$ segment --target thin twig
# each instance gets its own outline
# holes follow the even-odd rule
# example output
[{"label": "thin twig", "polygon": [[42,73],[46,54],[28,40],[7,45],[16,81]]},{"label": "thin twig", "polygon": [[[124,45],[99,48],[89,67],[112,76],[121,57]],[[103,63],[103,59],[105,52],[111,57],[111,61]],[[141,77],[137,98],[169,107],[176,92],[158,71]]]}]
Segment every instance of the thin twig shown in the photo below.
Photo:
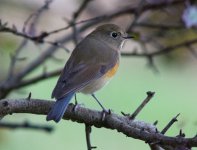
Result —
[{"label": "thin twig", "polygon": [[[35,35],[36,26],[38,23],[38,21],[45,10],[46,11],[49,7],[49,6],[52,2],[52,0],[45,0],[45,4],[34,13],[30,15],[26,21],[24,22],[23,29],[22,29],[24,34],[25,34],[33,36]],[[15,51],[15,54],[11,56],[11,59],[10,68],[9,68],[7,80],[10,80],[8,79],[12,78],[15,66],[17,59],[17,58],[19,55],[21,51],[27,44],[28,43],[28,39],[26,38],[24,38],[19,46]],[[26,31],[26,28],[27,26],[30,21],[31,20],[32,20],[30,25],[29,26],[28,31]],[[17,32],[17,30],[15,26],[14,25],[12,29]]]},{"label": "thin twig", "polygon": [[47,73],[47,72],[44,73],[40,75],[33,77],[29,79],[27,79],[23,81],[17,83],[12,86],[12,89],[17,89],[23,87],[28,86],[32,84],[34,84],[40,81],[42,81],[46,79],[48,79],[52,77],[60,75],[60,74],[62,70],[63,69],[57,69],[59,70],[52,71]]},{"label": "thin twig", "polygon": [[27,34],[32,35],[36,34],[35,33],[35,27],[38,22],[39,19],[43,13],[47,10],[48,10],[48,9],[50,5],[53,1],[54,0],[45,0],[45,1],[44,5],[40,7],[37,11],[33,13],[28,17],[24,23],[22,31],[24,32],[22,33],[26,33],[26,28],[30,21],[31,21],[30,26],[29,24],[30,30],[29,28]]},{"label": "thin twig", "polygon": [[136,23],[142,14],[143,11],[141,11],[144,5],[145,1],[146,0],[141,0],[139,3],[137,8],[138,8],[135,13],[134,16],[134,18],[131,23],[127,30],[128,32],[132,30],[133,27]]},{"label": "thin twig", "polygon": [[75,23],[77,19],[85,9],[89,2],[93,0],[84,0],[79,7],[78,10],[76,10],[73,14],[73,18],[70,22],[71,26],[73,24],[72,28],[73,30],[73,40],[76,46],[78,42],[78,34],[77,29]]},{"label": "thin twig", "polygon": [[[0,32],[5,32],[12,33],[15,35],[20,36],[26,38],[35,42],[42,43],[44,42],[44,38],[48,37],[48,36],[59,32],[67,29],[73,26],[74,25],[84,23],[91,21],[95,22],[94,23],[87,26],[91,26],[100,22],[101,22],[118,17],[122,15],[130,14],[134,14],[138,11],[138,7],[128,7],[130,8],[125,8],[121,10],[113,12],[113,13],[107,15],[103,15],[96,17],[81,21],[77,22],[78,23],[71,24],[65,27],[57,29],[52,31],[46,32],[46,31],[41,33],[41,34],[36,36],[32,36],[25,34],[22,32],[17,31],[11,28],[7,27],[7,23],[3,24],[5,26],[0,25]],[[155,4],[146,5],[141,8],[141,12],[147,11],[152,9],[157,10],[155,9],[160,9],[164,7],[164,8],[169,6],[169,3],[165,2],[161,2],[163,3]],[[170,6],[180,4],[185,1],[183,0],[174,0],[170,5]]]},{"label": "thin twig", "polygon": [[167,54],[175,50],[177,50],[182,47],[188,47],[186,46],[191,45],[197,43],[197,39],[196,38],[194,39],[182,42],[178,44],[166,47],[166,48],[153,52],[145,53],[135,53],[137,52],[133,53],[129,52],[125,53],[127,52],[122,52],[121,55],[124,56],[129,56],[144,57],[148,57],[148,56],[152,57],[159,56],[163,54]]},{"label": "thin twig", "polygon": [[136,117],[139,113],[144,107],[151,99],[154,95],[156,93],[152,92],[148,91],[150,92],[147,92],[147,97],[145,99],[135,111],[129,118],[131,119],[135,119]]},{"label": "thin twig", "polygon": [[161,134],[165,134],[168,130],[177,120],[177,118],[180,114],[181,113],[178,114],[170,120],[170,121],[164,128],[161,132]]},{"label": "thin twig", "polygon": [[91,141],[90,137],[91,131],[91,126],[87,124],[85,124],[85,130],[86,136],[87,150],[91,150],[97,148],[96,146],[91,146]]}]

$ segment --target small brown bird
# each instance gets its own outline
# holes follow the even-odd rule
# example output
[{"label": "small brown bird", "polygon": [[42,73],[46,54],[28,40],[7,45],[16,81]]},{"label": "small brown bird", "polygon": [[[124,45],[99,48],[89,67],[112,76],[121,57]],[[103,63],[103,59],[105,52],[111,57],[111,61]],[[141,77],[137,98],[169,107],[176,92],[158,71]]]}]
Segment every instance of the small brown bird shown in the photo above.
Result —
[{"label": "small brown bird", "polygon": [[113,77],[117,70],[119,65],[120,50],[125,40],[132,37],[125,33],[119,26],[112,24],[105,24],[98,27],[80,42],[73,51],[64,68],[62,72],[52,93],[52,98],[55,96],[56,102],[48,114],[46,120],[54,120],[55,122],[59,122],[63,116],[70,101],[77,91],[86,94],[91,94],[103,109],[104,108],[95,96],[94,93],[100,89]]}]

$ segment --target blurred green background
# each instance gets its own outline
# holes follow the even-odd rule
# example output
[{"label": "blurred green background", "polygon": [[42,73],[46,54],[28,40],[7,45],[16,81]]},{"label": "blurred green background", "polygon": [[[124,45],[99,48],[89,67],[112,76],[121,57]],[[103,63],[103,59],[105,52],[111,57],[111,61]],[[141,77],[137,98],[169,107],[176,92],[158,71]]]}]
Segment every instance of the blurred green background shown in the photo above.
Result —
[{"label": "blurred green background", "polygon": [[[152,123],[158,120],[158,129],[161,130],[169,121],[173,117],[180,112],[179,120],[166,134],[172,136],[178,135],[180,128],[188,137],[192,137],[196,134],[197,128],[196,106],[197,92],[197,59],[190,54],[179,50],[179,54],[173,53],[171,58],[177,58],[172,60],[168,57],[163,56],[155,58],[155,63],[159,71],[157,73],[147,65],[147,58],[137,58],[133,57],[121,58],[121,64],[118,72],[114,79],[103,89],[96,93],[97,96],[106,108],[112,109],[114,113],[120,114],[121,111],[128,113],[132,113],[145,97],[147,91],[155,91],[156,93],[154,97],[138,116],[137,119]],[[84,125],[69,121],[62,121],[57,124],[45,121],[46,116],[42,116],[26,114],[14,114],[6,117],[2,120],[10,122],[22,122],[26,120],[36,124],[49,124],[55,127],[55,130],[51,133],[40,131],[20,129],[14,130],[0,129],[0,150],[23,150],[46,149],[51,150],[56,149],[60,150],[67,149],[73,149],[86,150],[85,129]],[[99,129],[93,127],[91,137],[92,145],[98,147],[97,149],[105,150],[110,149],[116,150],[123,149],[133,149],[148,150],[148,146],[144,142],[127,137],[122,134],[115,131],[109,130],[103,128]],[[30,91],[33,98],[37,98],[50,99],[51,93],[57,81],[57,77],[49,79],[15,91],[8,96],[11,98],[20,98],[26,97]],[[19,2],[12,1],[8,2],[1,0],[0,13],[0,17],[5,19],[11,23],[16,23],[19,27],[26,16],[25,11],[32,12],[28,8],[35,9],[40,5],[38,1],[31,8],[28,2],[24,8],[20,5],[15,5]],[[12,35],[0,34],[0,71],[1,79],[6,76],[6,72],[9,65],[9,55],[20,42],[20,38],[13,38]],[[63,62],[55,62],[51,61],[45,64],[50,70],[63,67],[64,63],[70,54],[60,50],[56,55]],[[100,110],[100,107],[95,102],[92,97],[80,94],[77,94],[78,101],[89,108]],[[23,52],[23,56],[27,57],[38,56],[40,51],[36,49],[40,49],[44,48],[44,46],[37,47],[31,44]],[[56,7],[63,1],[56,1],[52,8],[53,12],[48,12],[56,16],[60,15],[62,10],[58,11]],[[66,1],[64,4],[68,3],[75,8],[78,1],[70,2]],[[19,62],[16,69],[22,68],[25,63]],[[8,10],[12,8],[16,8],[15,15],[12,11],[8,15]],[[42,67],[31,74],[33,75],[42,71]],[[40,28],[53,21],[49,20],[44,24]],[[128,50],[129,40],[124,48]],[[73,44],[69,44],[69,49],[73,48]],[[52,26],[60,26],[64,23],[60,22],[61,25],[57,24]],[[20,4],[26,4],[22,0]],[[18,18],[13,19],[16,15]]]}]

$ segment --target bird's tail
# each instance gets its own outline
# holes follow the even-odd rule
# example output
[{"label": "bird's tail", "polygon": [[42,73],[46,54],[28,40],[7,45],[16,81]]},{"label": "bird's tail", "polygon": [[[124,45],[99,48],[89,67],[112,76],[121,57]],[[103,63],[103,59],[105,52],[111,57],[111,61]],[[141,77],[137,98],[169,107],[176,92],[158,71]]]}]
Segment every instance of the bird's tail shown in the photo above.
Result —
[{"label": "bird's tail", "polygon": [[58,99],[53,106],[48,114],[46,118],[47,121],[54,120],[57,124],[60,121],[64,114],[70,101],[74,95],[76,93],[71,92],[61,99]]}]

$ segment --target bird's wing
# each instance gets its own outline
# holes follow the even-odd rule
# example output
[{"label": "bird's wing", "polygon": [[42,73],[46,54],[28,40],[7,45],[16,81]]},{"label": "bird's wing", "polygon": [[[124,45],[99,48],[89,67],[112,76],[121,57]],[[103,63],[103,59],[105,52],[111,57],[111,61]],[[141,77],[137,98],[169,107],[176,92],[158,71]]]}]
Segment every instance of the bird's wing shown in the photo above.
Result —
[{"label": "bird's wing", "polygon": [[[98,41],[94,40],[90,40],[88,45],[82,43],[88,43],[86,42],[81,42],[74,50],[66,64],[57,82],[56,86],[53,91],[52,96],[56,98],[57,100],[63,97],[67,94],[74,91],[74,92],[78,91],[85,86],[91,81],[97,79],[102,76],[108,71],[115,66],[119,58],[119,53],[115,50],[110,47],[106,44],[98,44]],[[95,44],[97,45],[95,48]]]}]

